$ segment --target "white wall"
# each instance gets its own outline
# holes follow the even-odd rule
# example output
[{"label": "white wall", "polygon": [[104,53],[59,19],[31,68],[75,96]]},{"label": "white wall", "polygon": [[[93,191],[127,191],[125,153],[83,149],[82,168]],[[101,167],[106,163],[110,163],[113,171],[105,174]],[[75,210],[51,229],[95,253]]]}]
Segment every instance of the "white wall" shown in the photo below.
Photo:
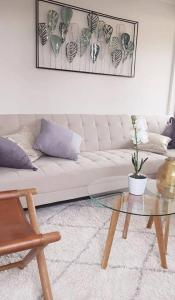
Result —
[{"label": "white wall", "polygon": [[116,77],[84,74],[59,71],[51,71],[35,69],[35,13],[34,0],[0,0],[0,113],[134,113],[157,114],[166,113],[168,102],[171,69],[173,54],[173,39],[175,23],[175,6],[163,3],[157,0],[110,0],[106,1],[100,0],[66,0],[65,2],[71,4],[113,15],[119,17],[127,18],[139,21],[139,32],[137,56],[136,69],[136,77],[132,79]]},{"label": "white wall", "polygon": [[168,105],[168,113],[169,113],[174,115],[175,113],[175,34],[174,37],[174,51],[173,49],[174,55],[174,59],[172,63],[172,70],[170,80],[169,98]]}]

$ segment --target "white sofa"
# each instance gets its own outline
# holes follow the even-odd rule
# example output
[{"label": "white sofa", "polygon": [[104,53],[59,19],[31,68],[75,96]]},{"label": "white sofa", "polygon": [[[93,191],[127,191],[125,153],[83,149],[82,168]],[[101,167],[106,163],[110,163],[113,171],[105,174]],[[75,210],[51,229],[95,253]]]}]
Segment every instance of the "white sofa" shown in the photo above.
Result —
[{"label": "white sofa", "polygon": [[[81,153],[78,160],[74,161],[44,156],[34,163],[38,167],[38,171],[24,170],[20,170],[5,168],[0,168],[0,190],[15,189],[33,187],[37,187],[38,193],[35,199],[36,205],[44,204],[83,197],[88,195],[87,186],[94,180],[105,176],[126,175],[132,171],[131,158],[132,151],[131,146],[130,133],[131,123],[130,116],[126,115],[0,115],[0,136],[17,131],[22,126],[29,125],[37,137],[40,129],[40,122],[41,118],[46,118],[71,129],[81,135],[83,139],[81,147]],[[145,165],[143,172],[148,175],[155,174],[158,168],[164,160],[166,156],[148,152],[142,152],[142,157],[150,157]],[[146,116],[148,127],[151,132],[162,133],[168,120],[168,116]]]}]

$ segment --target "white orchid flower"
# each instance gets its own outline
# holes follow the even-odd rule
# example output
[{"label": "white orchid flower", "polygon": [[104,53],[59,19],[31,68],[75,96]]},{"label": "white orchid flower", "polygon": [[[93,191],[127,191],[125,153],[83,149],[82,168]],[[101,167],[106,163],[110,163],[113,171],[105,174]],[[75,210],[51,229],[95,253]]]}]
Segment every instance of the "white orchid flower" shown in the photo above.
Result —
[{"label": "white orchid flower", "polygon": [[143,117],[138,117],[135,122],[135,126],[137,127],[134,127],[138,130],[145,131],[148,129],[146,121]]},{"label": "white orchid flower", "polygon": [[133,129],[131,132],[131,135],[132,141],[134,145],[139,144],[141,143],[140,139],[138,135],[136,137],[135,132]]},{"label": "white orchid flower", "polygon": [[146,121],[143,117],[138,117],[134,115],[132,116],[131,117],[133,130],[131,132],[131,137],[134,145],[135,151],[133,155],[132,156],[132,163],[134,167],[135,173],[132,175],[134,175],[136,179],[138,175],[148,158],[143,159],[143,157],[139,162],[139,150],[138,145],[142,143],[147,143],[148,141],[148,136],[147,129],[148,129]]},{"label": "white orchid flower", "polygon": [[147,131],[141,130],[137,130],[137,132],[135,136],[135,132],[133,129],[131,132],[131,136],[133,143],[133,144],[137,145],[135,144],[147,143],[148,141],[148,135]]},{"label": "white orchid flower", "polygon": [[147,129],[148,129],[146,121],[143,117],[140,117],[132,116],[133,131],[132,129],[131,133],[131,137],[134,145],[143,143],[147,143],[148,141],[148,136]]},{"label": "white orchid flower", "polygon": [[147,131],[141,130],[140,129],[139,134],[141,143],[148,143],[148,135]]}]

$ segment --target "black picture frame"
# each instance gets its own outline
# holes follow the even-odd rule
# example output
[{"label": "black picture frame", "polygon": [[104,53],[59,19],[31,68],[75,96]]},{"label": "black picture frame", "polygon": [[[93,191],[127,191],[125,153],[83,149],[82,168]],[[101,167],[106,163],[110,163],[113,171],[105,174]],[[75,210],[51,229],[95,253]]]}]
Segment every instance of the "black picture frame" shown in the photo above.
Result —
[{"label": "black picture frame", "polygon": [[[105,14],[92,10],[90,10],[71,5],[56,1],[52,0],[35,0],[35,15],[36,41],[36,68],[48,70],[63,71],[81,73],[97,75],[115,76],[131,78],[135,77],[137,47],[138,35],[139,22],[127,19],[120,18]],[[62,68],[50,66],[45,66],[40,63],[41,58],[40,57],[40,38],[38,32],[38,25],[40,22],[39,14],[40,10],[40,3],[44,3],[48,4],[48,9],[49,9],[53,8],[50,6],[55,5],[61,7],[66,7],[71,8],[71,9],[82,13],[82,12],[87,14],[92,13],[102,18],[108,18],[115,21],[129,24],[134,27],[133,28],[133,37],[134,49],[132,57],[131,70],[130,74],[119,74],[121,73],[116,74],[104,72],[92,71],[81,70]]]}]

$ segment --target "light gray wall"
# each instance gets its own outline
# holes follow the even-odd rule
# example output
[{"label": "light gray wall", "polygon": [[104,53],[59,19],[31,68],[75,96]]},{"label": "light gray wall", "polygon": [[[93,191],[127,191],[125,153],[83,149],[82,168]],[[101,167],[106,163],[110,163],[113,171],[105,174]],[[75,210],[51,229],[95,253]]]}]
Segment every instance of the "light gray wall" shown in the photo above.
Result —
[{"label": "light gray wall", "polygon": [[167,108],[170,83],[171,68],[173,55],[173,42],[175,19],[175,6],[167,4],[157,0],[110,0],[106,1],[98,0],[67,0],[66,3],[75,5],[113,15],[119,17],[127,18],[139,21],[139,32],[136,71],[136,76],[134,79],[106,76],[92,75],[77,73],[41,70],[35,68],[35,11],[34,0],[0,0],[0,113],[128,113],[161,114],[166,113]]}]

